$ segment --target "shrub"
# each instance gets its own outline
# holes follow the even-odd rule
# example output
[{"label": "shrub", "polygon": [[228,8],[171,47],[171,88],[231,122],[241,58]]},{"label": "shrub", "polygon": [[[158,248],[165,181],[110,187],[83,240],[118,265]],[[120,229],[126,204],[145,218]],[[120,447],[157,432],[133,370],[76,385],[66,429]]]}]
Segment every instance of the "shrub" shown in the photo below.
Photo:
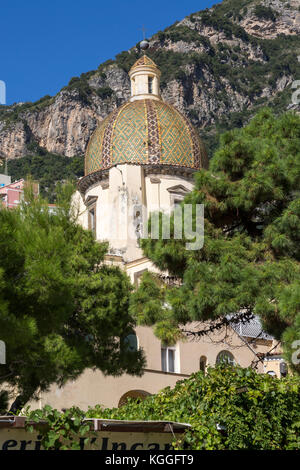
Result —
[{"label": "shrub", "polygon": [[[208,450],[300,450],[300,402],[299,398],[300,382],[299,377],[289,376],[283,379],[274,378],[266,374],[258,374],[254,370],[222,364],[217,367],[208,369],[206,377],[201,371],[196,373],[186,380],[178,381],[174,388],[167,387],[157,394],[147,397],[141,402],[130,398],[124,406],[119,408],[105,409],[99,405],[88,410],[86,418],[129,420],[159,420],[191,423],[191,428],[187,430],[179,442],[174,442],[175,448],[179,449]],[[64,429],[64,421],[70,424],[70,409],[65,415],[45,406],[44,410],[33,411],[28,419],[36,416],[40,419],[48,418],[50,431],[44,431],[44,440],[46,440],[54,423],[60,423],[59,429]],[[84,426],[81,420],[84,414],[75,408],[74,415],[77,419],[77,426]],[[224,432],[218,431],[221,426]],[[59,443],[58,437],[54,440]],[[74,434],[74,426],[71,433]],[[68,434],[63,436],[68,438]]]},{"label": "shrub", "polygon": [[276,21],[277,13],[277,12],[270,7],[267,7],[261,4],[259,4],[255,6],[254,13],[256,17],[262,19],[271,20],[274,22]]},{"label": "shrub", "polygon": [[113,90],[109,87],[107,85],[106,87],[98,88],[96,91],[97,95],[101,98],[104,99],[108,98],[113,94]]}]

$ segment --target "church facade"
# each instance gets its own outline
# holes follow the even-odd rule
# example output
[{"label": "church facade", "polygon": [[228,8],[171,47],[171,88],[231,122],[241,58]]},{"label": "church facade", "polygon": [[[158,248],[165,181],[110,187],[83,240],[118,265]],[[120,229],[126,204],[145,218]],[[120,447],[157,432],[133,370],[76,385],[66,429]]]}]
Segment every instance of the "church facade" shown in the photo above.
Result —
[{"label": "church facade", "polygon": [[[109,242],[109,250],[106,256],[106,263],[117,265],[127,273],[133,284],[138,285],[140,276],[147,270],[158,271],[144,255],[139,245],[139,239],[145,235],[147,216],[158,210],[169,214],[193,188],[193,173],[208,167],[208,159],[203,145],[188,119],[172,106],[161,99],[159,85],[160,71],[153,61],[144,54],[129,71],[131,82],[131,99],[107,116],[99,125],[90,139],[85,156],[85,176],[80,180],[73,202],[78,211],[78,221],[84,228],[93,230],[96,240]],[[53,385],[50,392],[40,396],[40,407],[48,403],[60,410],[75,405],[83,409],[99,404],[106,406],[118,406],[125,402],[127,397],[143,397],[157,392],[167,386],[174,386],[177,380],[184,379],[201,368],[204,372],[208,365],[214,366],[217,362],[224,359],[247,368],[258,359],[258,370],[264,373],[264,363],[259,358],[259,354],[265,353],[272,347],[273,339],[267,335],[257,334],[257,323],[252,331],[244,331],[229,327],[224,331],[215,332],[196,341],[181,341],[168,348],[156,338],[151,328],[139,326],[130,340],[133,347],[141,347],[145,352],[147,364],[142,377],[123,376],[119,377],[104,377],[100,371],[87,370],[76,380],[61,388]]]},{"label": "church facade", "polygon": [[77,197],[80,224],[94,231],[96,239],[109,242],[109,251],[107,259],[121,265],[135,283],[141,272],[150,267],[149,261],[145,259],[138,243],[140,237],[144,235],[148,214],[159,211],[169,213],[193,187],[193,173],[208,166],[207,154],[197,134],[188,120],[172,106],[162,101],[159,92],[160,71],[151,59],[143,55],[129,71],[131,82],[131,99],[115,110],[102,121],[92,136],[88,145],[85,158],[85,175],[79,182]]}]

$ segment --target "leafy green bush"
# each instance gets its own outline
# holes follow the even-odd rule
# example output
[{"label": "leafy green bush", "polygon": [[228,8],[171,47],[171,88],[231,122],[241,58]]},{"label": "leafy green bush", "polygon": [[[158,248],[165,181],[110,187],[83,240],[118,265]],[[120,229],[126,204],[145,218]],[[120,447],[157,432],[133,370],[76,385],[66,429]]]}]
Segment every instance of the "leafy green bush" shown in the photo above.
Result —
[{"label": "leafy green bush", "polygon": [[93,434],[91,421],[84,421],[85,413],[77,407],[70,408],[63,413],[47,405],[41,410],[35,410],[29,414],[30,423],[28,422],[26,427],[27,431],[32,432],[34,431],[33,423],[38,423],[42,420],[47,422],[46,426],[41,432],[42,437],[41,441],[42,445],[45,450],[81,450],[80,439],[81,436],[83,440],[83,444],[87,444]]},{"label": "leafy green bush", "polygon": [[137,59],[138,59],[139,55],[136,51],[129,51],[131,52],[126,51],[122,51],[122,52],[116,55],[115,60],[118,66],[119,65],[124,71],[128,72]]},{"label": "leafy green bush", "polygon": [[77,90],[79,100],[86,104],[90,104],[90,95],[92,94],[93,90],[89,85],[86,77],[73,77],[69,82],[68,86],[64,89],[71,90]]},{"label": "leafy green bush", "polygon": [[270,7],[267,7],[262,4],[259,4],[255,6],[254,13],[258,18],[262,19],[271,20],[274,22],[276,21],[277,13],[277,12]]},{"label": "leafy green bush", "polygon": [[[184,435],[180,442],[174,442],[175,448],[181,448],[213,450],[236,450],[241,449],[260,450],[273,449],[271,450],[300,449],[300,402],[299,398],[300,384],[299,377],[290,376],[280,380],[264,374],[258,374],[254,370],[224,365],[208,369],[206,377],[201,371],[196,373],[186,380],[178,381],[174,388],[167,387],[157,394],[146,398],[141,402],[131,399],[121,408],[105,409],[99,405],[88,410],[85,417],[92,418],[130,420],[166,420],[189,423],[193,426]],[[50,415],[49,426],[53,431],[53,411],[49,408],[30,413],[28,417],[37,416],[41,419]],[[66,415],[56,412],[55,426],[60,423],[59,429],[64,428],[64,419],[69,423],[70,411]],[[82,419],[83,415],[76,408],[74,412],[78,426],[83,425],[78,417]],[[59,432],[56,437],[52,432],[53,444],[58,441]],[[221,427],[223,432],[218,431]]]},{"label": "leafy green bush", "polygon": [[[139,403],[133,399],[119,409],[102,409],[98,407],[89,410],[87,416],[92,417],[116,419],[167,420],[192,423],[192,429],[186,432],[183,442],[178,443],[179,447],[188,446],[193,449],[300,449],[300,403],[299,399],[300,383],[299,377],[290,377],[280,380],[267,375],[259,374],[251,369],[221,365],[215,368],[210,368],[205,377],[202,372],[194,373],[189,379],[178,382],[174,389],[166,388],[156,395],[148,397]],[[219,425],[226,431],[221,434],[218,430]]]},{"label": "leafy green bush", "polygon": [[183,41],[184,42],[190,43],[194,42],[198,47],[202,44],[205,48],[210,49],[211,45],[209,39],[204,36],[200,34],[195,30],[191,29],[187,26],[177,26],[175,27],[167,28],[164,32],[160,31],[157,34],[158,39],[161,41],[168,39],[173,42]]},{"label": "leafy green bush", "polygon": [[242,13],[244,15],[246,15],[247,11],[247,6],[252,4],[254,0],[227,0],[225,1],[220,3],[215,6],[214,10],[217,14],[226,16],[231,17],[235,17]]},{"label": "leafy green bush", "polygon": [[113,90],[110,87],[106,86],[107,87],[102,87],[97,89],[96,92],[98,96],[102,99],[105,99],[109,97],[113,94]]},{"label": "leafy green bush", "polygon": [[202,12],[201,16],[201,20],[204,25],[214,27],[217,31],[221,31],[225,33],[226,38],[230,39],[234,36],[242,39],[243,41],[248,42],[249,40],[249,36],[245,30],[241,27],[222,15],[218,13],[218,10],[212,11],[206,11]]}]

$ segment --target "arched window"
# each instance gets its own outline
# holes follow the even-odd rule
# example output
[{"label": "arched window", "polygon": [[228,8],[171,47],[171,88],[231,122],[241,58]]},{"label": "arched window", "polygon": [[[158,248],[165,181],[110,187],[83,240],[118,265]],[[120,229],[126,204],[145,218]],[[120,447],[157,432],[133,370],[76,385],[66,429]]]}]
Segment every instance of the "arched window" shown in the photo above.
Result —
[{"label": "arched window", "polygon": [[135,333],[132,333],[125,337],[124,341],[124,345],[127,351],[134,352],[136,352],[138,349],[138,341],[137,337]]},{"label": "arched window", "polygon": [[202,371],[204,374],[205,376],[206,368],[207,360],[206,356],[201,356],[200,359],[199,363],[199,367],[200,371]]},{"label": "arched window", "polygon": [[271,371],[269,371],[266,373],[272,377],[277,377],[277,375],[275,371],[269,370]]},{"label": "arched window", "polygon": [[280,373],[281,377],[286,377],[288,374],[288,368],[286,363],[285,362],[281,362],[280,365]]},{"label": "arched window", "polygon": [[149,76],[148,77],[148,93],[151,94],[153,93],[153,77]]},{"label": "arched window", "polygon": [[236,363],[233,354],[228,351],[224,350],[217,355],[216,362],[216,364],[226,364],[235,365]]},{"label": "arched window", "polygon": [[88,212],[88,229],[92,231],[96,237],[97,222],[96,217],[96,209],[98,196],[88,196],[88,197],[85,202]]}]

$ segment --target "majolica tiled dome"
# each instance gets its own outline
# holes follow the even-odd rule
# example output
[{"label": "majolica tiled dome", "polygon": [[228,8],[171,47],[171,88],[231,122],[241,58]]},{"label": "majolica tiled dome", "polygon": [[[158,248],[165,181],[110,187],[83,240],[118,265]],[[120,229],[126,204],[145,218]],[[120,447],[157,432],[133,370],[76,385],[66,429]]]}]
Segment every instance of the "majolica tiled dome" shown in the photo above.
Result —
[{"label": "majolica tiled dome", "polygon": [[[163,102],[156,94],[156,99],[152,98],[150,94],[146,94],[146,98],[137,94],[138,98],[123,105],[115,110],[102,121],[92,136],[88,145],[85,158],[85,176],[101,170],[105,170],[117,164],[128,163],[146,165],[164,165],[197,169],[207,166],[207,158],[205,150],[197,134],[187,118],[172,106]],[[145,63],[145,57],[136,62],[132,69],[140,70],[142,65],[151,71],[155,66],[154,62]]]}]

